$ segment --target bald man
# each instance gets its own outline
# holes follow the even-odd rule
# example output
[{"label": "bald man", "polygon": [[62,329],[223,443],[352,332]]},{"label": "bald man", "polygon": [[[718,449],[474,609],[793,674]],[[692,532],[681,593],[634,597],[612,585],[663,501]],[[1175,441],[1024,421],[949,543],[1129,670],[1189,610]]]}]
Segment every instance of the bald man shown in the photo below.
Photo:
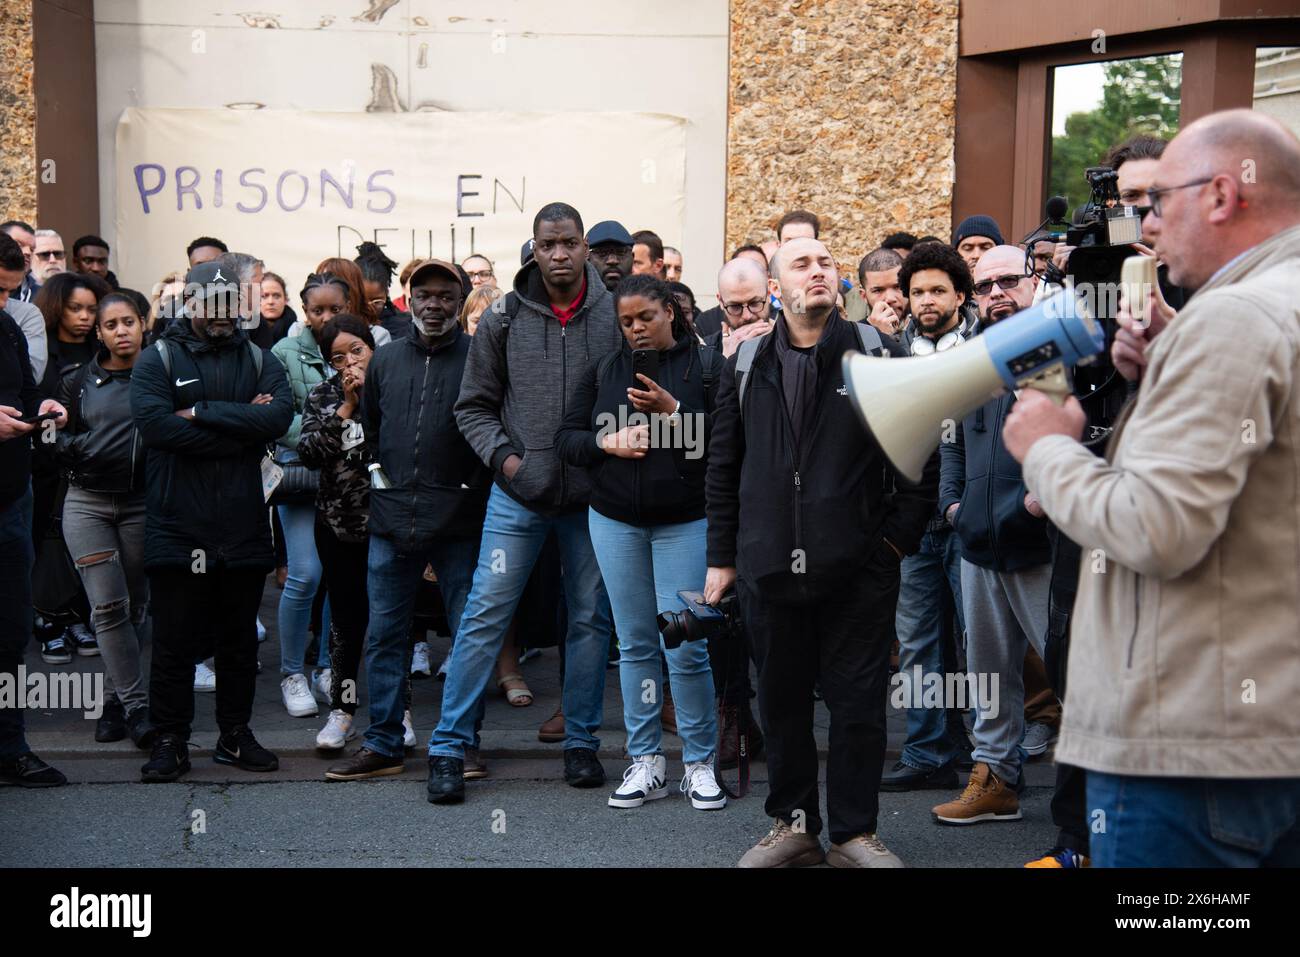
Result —
[{"label": "bald man", "polygon": [[1300,866],[1300,660],[1296,643],[1300,627],[1300,361],[1300,141],[1278,122],[1261,114],[1239,110],[1208,115],[1187,127],[1166,147],[1148,194],[1147,231],[1173,282],[1198,291],[1160,333],[1129,321],[1132,342],[1124,359],[1141,371],[1137,397],[1116,428],[1103,461],[1078,443],[1085,415],[1073,398],[1063,407],[1028,389],[1003,429],[1007,448],[1023,465],[1026,483],[1061,532],[1084,545],[1084,566],[1074,612],[1068,668],[1069,690],[1057,759],[1087,769],[1089,814],[1105,825],[1091,836],[1096,866]]},{"label": "bald man", "polygon": [[722,317],[722,327],[716,335],[705,341],[720,350],[727,359],[736,352],[742,341],[771,332],[773,324],[772,308],[768,292],[768,272],[751,258],[740,257],[725,263],[718,275],[718,299]]},{"label": "bald man", "polygon": [[[823,862],[846,867],[898,867],[899,859],[877,838],[878,791],[885,748],[884,706],[901,557],[915,551],[935,503],[935,475],[918,488],[897,477],[873,437],[861,426],[847,393],[840,362],[846,351],[862,351],[870,327],[843,321],[836,306],[837,269],[827,247],[813,238],[794,238],[783,244],[774,256],[769,287],[787,306],[769,334],[747,343],[728,360],[719,387],[711,434],[706,489],[708,530],[706,600],[716,604],[734,584],[757,665],[759,706],[763,717],[770,786],[765,811],[774,819],[770,833],[740,859],[741,867],[804,866]],[[813,736],[811,700],[818,680],[832,721],[826,802],[831,847],[827,856],[819,840],[818,756]],[[739,370],[742,358],[750,363],[742,381]]]}]

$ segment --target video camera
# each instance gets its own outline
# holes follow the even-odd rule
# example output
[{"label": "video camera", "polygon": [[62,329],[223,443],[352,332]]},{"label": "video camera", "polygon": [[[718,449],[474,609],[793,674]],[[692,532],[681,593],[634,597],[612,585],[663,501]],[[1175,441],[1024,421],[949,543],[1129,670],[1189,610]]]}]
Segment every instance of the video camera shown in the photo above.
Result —
[{"label": "video camera", "polygon": [[[1069,227],[1064,242],[1074,247],[1065,272],[1073,278],[1076,285],[1088,284],[1119,283],[1123,261],[1134,252],[1128,247],[1141,241],[1142,216],[1138,209],[1121,203],[1118,188],[1118,173],[1110,167],[1089,167],[1084,174],[1091,190],[1089,199],[1076,224]],[[1113,319],[1113,316],[1098,316],[1103,319]]]},{"label": "video camera", "polygon": [[666,648],[677,648],[684,642],[723,638],[730,639],[741,635],[735,592],[730,592],[723,597],[716,607],[706,603],[701,592],[693,591],[680,591],[677,595],[685,605],[685,610],[663,612],[657,615],[656,621]]}]

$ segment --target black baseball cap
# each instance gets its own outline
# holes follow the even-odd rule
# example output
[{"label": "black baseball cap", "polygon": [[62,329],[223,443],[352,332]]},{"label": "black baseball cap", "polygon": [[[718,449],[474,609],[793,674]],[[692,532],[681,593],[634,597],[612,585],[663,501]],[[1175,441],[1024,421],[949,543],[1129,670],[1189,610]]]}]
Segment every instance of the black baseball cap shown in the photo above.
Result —
[{"label": "black baseball cap", "polygon": [[530,238],[522,245],[520,258],[521,266],[527,265],[534,257],[533,249],[535,244],[534,238]]},{"label": "black baseball cap", "polygon": [[623,225],[616,221],[602,221],[591,227],[586,236],[586,240],[589,246],[593,247],[600,244],[616,244],[630,247],[634,245],[633,238]]}]

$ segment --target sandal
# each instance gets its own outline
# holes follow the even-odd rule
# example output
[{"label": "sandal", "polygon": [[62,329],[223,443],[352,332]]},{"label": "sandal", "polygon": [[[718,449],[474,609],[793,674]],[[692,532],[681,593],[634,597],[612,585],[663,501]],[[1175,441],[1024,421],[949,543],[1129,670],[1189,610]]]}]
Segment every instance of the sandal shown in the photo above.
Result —
[{"label": "sandal", "polygon": [[[533,701],[533,696],[526,684],[522,675],[517,673],[513,673],[500,677],[497,683],[505,695],[509,704],[515,707],[525,707],[531,705]],[[523,684],[523,688],[505,688],[507,682],[516,681]]]}]

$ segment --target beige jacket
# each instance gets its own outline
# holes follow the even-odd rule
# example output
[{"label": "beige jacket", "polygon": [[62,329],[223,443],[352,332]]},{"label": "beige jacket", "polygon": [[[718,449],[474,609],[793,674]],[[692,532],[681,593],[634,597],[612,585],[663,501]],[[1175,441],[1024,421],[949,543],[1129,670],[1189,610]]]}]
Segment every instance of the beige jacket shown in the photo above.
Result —
[{"label": "beige jacket", "polygon": [[1084,547],[1068,663],[1068,690],[1057,760],[1097,771],[1132,775],[1259,778],[1300,777],[1300,227],[1294,227],[1251,249],[1203,287],[1152,345],[1140,392],[1113,434],[1106,462],[1063,436],[1036,441],[1023,466],[1024,481],[1062,531]]}]

